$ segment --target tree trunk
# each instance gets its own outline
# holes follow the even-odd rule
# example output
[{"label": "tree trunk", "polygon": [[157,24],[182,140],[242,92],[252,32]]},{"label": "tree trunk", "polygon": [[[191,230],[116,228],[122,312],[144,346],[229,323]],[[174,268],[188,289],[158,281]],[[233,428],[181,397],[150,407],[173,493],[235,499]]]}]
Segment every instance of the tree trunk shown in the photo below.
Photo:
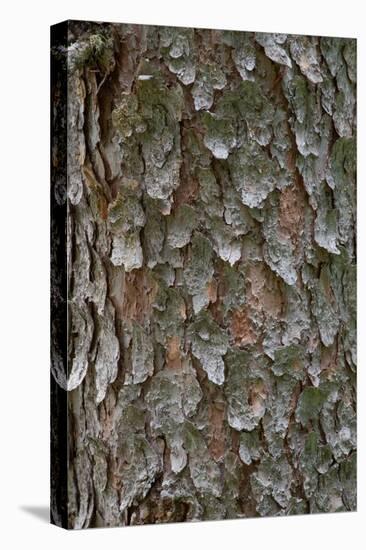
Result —
[{"label": "tree trunk", "polygon": [[60,66],[53,85],[54,118],[53,161],[53,334],[52,338],[53,412],[62,416],[53,420],[53,453],[60,458],[53,471],[52,521],[73,528],[343,511],[356,509],[356,180],[356,40],[348,39],[117,24],[70,22],[63,25],[64,38],[53,42],[54,63]]}]

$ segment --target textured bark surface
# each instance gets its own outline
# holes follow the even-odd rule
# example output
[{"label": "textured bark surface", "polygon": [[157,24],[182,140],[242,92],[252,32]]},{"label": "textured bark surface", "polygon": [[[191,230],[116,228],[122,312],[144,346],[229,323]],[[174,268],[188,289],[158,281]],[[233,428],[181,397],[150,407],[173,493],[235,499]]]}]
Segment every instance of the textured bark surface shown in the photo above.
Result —
[{"label": "textured bark surface", "polygon": [[[67,44],[55,47],[54,55],[67,59],[67,202],[64,176],[53,185],[58,201],[67,211],[68,350],[63,360],[58,339],[53,335],[53,376],[67,393],[68,477],[66,527],[75,528],[356,510],[356,119],[356,40],[349,39],[130,25],[69,22]],[[62,162],[63,147],[53,144],[54,173]],[[53,521],[61,523],[60,500],[53,502]]]}]

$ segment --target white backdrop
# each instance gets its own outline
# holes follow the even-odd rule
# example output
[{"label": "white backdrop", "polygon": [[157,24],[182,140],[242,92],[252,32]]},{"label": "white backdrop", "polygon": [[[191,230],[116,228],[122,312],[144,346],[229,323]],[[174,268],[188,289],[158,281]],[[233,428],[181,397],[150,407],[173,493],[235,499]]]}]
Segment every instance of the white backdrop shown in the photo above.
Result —
[{"label": "white backdrop", "polygon": [[[237,548],[305,549],[357,550],[364,546],[366,514],[365,410],[366,406],[364,363],[365,355],[364,330],[366,309],[365,244],[365,197],[366,45],[364,17],[361,0],[260,0],[248,2],[244,0],[178,0],[174,1],[130,0],[129,6],[122,0],[12,1],[1,6],[0,103],[1,161],[0,182],[0,275],[1,279],[0,330],[1,359],[0,364],[0,543],[3,548],[82,549],[131,547],[168,548]],[[359,240],[359,365],[358,420],[359,436],[358,513],[141,527],[67,532],[49,525],[46,518],[49,494],[49,180],[49,25],[67,18],[127,22],[162,24],[276,32],[358,37],[359,62],[358,80],[359,166],[358,184]]]}]

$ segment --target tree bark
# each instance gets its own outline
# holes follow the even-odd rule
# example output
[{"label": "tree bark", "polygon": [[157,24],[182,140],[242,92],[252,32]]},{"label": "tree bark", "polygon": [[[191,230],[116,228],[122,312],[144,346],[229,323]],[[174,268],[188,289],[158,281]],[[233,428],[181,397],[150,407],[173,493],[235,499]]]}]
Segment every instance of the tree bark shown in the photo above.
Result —
[{"label": "tree bark", "polygon": [[[68,22],[65,43],[54,43],[53,52],[68,73],[64,107],[55,110],[55,120],[67,120],[67,136],[53,141],[53,192],[64,215],[53,236],[68,241],[63,264],[53,263],[53,288],[65,289],[65,300],[53,295],[54,319],[61,318],[52,335],[53,404],[59,392],[68,444],[58,443],[63,427],[54,427],[54,456],[60,451],[68,474],[53,473],[53,522],[74,528],[356,510],[356,41],[351,39],[115,24]],[[62,320],[66,321],[67,298],[67,346],[62,344]],[[67,496],[59,489],[67,481]],[[64,267],[64,280],[55,280]]]}]

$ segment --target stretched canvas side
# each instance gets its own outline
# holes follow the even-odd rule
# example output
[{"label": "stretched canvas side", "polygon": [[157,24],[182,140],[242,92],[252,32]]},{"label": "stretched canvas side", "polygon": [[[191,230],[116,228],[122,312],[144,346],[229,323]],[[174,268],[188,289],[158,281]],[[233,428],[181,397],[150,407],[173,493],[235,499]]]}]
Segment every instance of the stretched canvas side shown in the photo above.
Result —
[{"label": "stretched canvas side", "polygon": [[68,294],[67,273],[67,90],[68,74],[67,67],[68,23],[64,22],[51,27],[51,107],[50,111],[51,133],[51,190],[50,194],[51,230],[51,271],[51,380],[51,473],[51,487],[50,518],[52,523],[67,528],[68,524],[67,467],[68,462],[67,449],[68,428],[67,417],[67,352],[68,346],[67,323],[67,298]]}]

